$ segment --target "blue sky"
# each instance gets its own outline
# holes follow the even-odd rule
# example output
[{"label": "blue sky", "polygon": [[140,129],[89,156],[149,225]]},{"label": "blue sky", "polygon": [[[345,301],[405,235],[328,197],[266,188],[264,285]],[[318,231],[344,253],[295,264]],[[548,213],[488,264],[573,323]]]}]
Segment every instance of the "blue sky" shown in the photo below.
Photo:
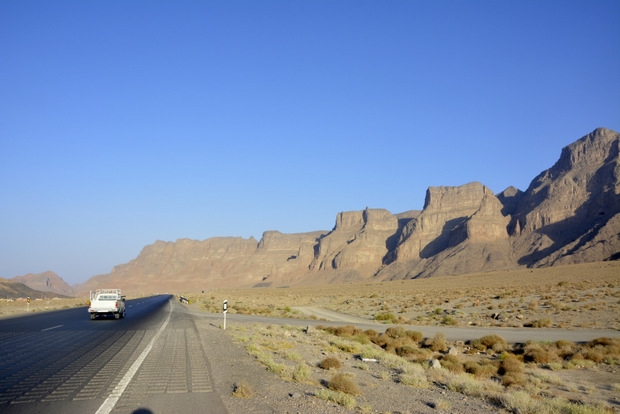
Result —
[{"label": "blue sky", "polygon": [[0,278],[52,270],[72,285],[134,259],[146,244],[183,238],[202,240],[215,236],[260,237],[266,229],[290,233],[332,229],[337,212],[383,207],[394,213],[422,208],[428,186],[455,186],[478,180],[497,193],[512,185],[524,191],[535,176],[555,163],[562,148],[600,126],[620,131],[620,1],[606,1],[323,0],[201,1],[116,0],[68,1],[1,0],[0,13]]}]

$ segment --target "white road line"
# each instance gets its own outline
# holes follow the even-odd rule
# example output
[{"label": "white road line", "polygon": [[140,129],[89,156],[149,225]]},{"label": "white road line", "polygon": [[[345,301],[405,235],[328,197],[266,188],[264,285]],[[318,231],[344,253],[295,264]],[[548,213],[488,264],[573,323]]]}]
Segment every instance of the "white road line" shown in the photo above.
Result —
[{"label": "white road line", "polygon": [[170,310],[167,319],[145,349],[133,364],[128,371],[95,414],[109,414],[116,404],[122,395],[124,391],[151,350],[155,341],[157,340],[167,325],[170,319],[172,311],[172,306],[170,306]]},{"label": "white road line", "polygon": [[56,326],[44,329],[41,330],[41,332],[50,330],[64,326],[65,325],[58,325]]}]

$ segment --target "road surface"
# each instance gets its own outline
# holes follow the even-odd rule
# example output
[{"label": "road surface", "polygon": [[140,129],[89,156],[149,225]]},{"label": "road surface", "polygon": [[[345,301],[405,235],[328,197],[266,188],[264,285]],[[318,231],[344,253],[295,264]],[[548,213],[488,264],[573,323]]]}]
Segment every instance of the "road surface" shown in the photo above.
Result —
[{"label": "road surface", "polygon": [[64,413],[73,412],[107,414],[112,413],[227,413],[218,395],[214,392],[207,357],[192,316],[186,313],[183,307],[168,296],[158,296],[127,301],[126,317],[122,319],[99,319],[91,321],[85,307],[0,320],[0,413]]}]

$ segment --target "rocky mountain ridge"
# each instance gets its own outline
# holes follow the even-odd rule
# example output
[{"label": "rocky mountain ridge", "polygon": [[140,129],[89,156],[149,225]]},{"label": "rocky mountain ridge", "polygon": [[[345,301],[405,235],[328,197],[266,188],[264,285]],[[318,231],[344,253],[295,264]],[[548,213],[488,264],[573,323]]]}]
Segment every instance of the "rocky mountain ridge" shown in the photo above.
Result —
[{"label": "rocky mountain ridge", "polygon": [[535,267],[616,259],[620,256],[620,133],[600,128],[563,149],[557,163],[536,177],[525,192],[511,187],[496,195],[481,183],[475,182],[453,187],[429,187],[423,210],[394,214],[381,208],[338,213],[333,230],[294,234],[266,231],[259,242],[252,238],[213,238],[202,241],[183,239],[172,242],[158,241],[144,248],[135,260],[115,267],[110,274],[97,276],[74,288],[77,293],[104,286],[116,286],[135,293],[200,290],[227,287],[276,286],[392,280],[516,268],[522,266]]}]

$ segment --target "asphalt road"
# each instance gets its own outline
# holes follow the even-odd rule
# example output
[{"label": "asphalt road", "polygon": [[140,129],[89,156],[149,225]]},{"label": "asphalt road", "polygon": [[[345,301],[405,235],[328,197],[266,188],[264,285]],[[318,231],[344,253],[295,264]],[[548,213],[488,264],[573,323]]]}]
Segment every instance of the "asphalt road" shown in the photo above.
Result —
[{"label": "asphalt road", "polygon": [[226,409],[213,389],[207,359],[192,316],[168,295],[126,301],[126,318],[118,320],[111,318],[91,321],[85,307],[36,314],[0,320],[0,413],[132,413],[137,414],[182,412],[187,413],[226,413]]}]

